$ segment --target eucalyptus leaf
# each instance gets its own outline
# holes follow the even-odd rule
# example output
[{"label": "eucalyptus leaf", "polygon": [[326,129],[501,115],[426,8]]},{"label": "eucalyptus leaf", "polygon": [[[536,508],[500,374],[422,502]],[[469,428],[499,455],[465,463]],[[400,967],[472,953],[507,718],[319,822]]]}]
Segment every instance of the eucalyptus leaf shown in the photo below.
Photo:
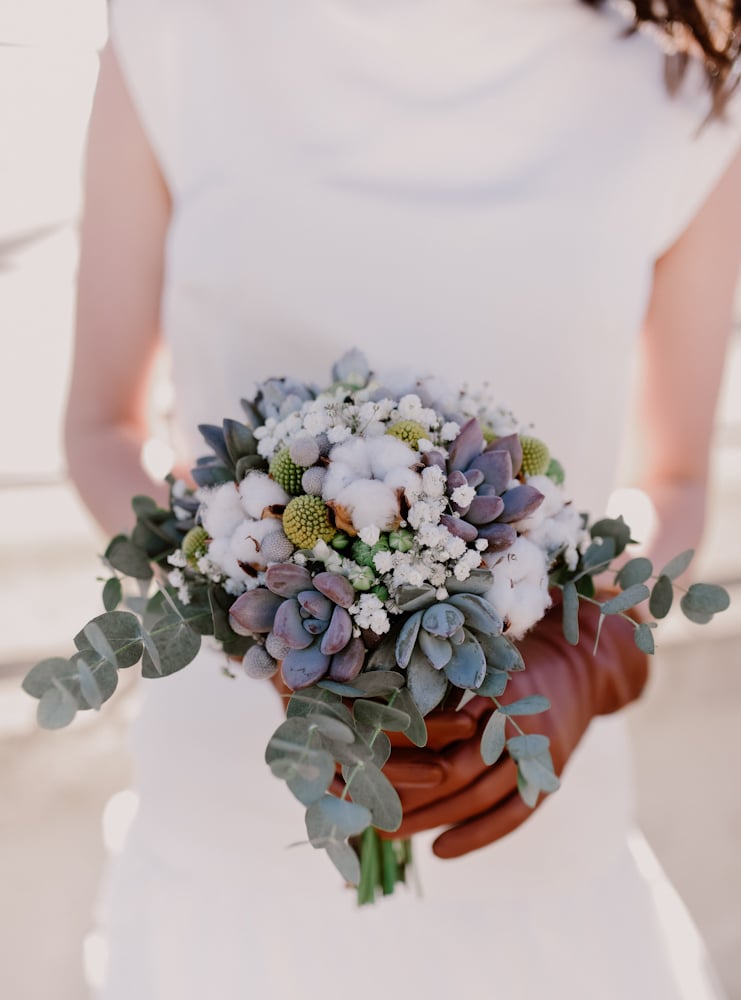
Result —
[{"label": "eucalyptus leaf", "polygon": [[359,725],[357,731],[362,742],[359,748],[361,752],[364,745],[366,752],[362,751],[359,755],[363,760],[368,760],[379,768],[383,768],[391,753],[391,741],[386,733],[375,728]]},{"label": "eucalyptus leaf", "polygon": [[157,621],[151,628],[150,633],[159,654],[159,665],[155,664],[148,652],[144,652],[142,664],[142,677],[153,679],[169,675],[187,666],[195,657],[200,649],[201,637],[197,634],[175,614],[170,612]]},{"label": "eucalyptus leaf", "polygon": [[404,732],[405,736],[414,744],[419,747],[425,746],[427,742],[427,731],[424,719],[408,687],[404,687],[399,690],[394,705],[408,715],[410,719],[410,724]]},{"label": "eucalyptus leaf", "polygon": [[47,688],[39,700],[37,711],[37,722],[44,729],[58,729],[69,725],[73,720],[77,711],[77,703],[75,699],[65,687],[60,685]]},{"label": "eucalyptus leaf", "polygon": [[168,512],[161,509],[154,499],[145,495],[135,495],[131,501],[131,506],[137,519],[150,517],[158,513],[167,515]]},{"label": "eucalyptus leaf", "polygon": [[573,645],[577,645],[579,641],[579,596],[574,582],[567,582],[562,589],[562,624],[564,636],[567,642]]},{"label": "eucalyptus leaf", "polygon": [[104,554],[106,561],[115,569],[127,576],[142,580],[150,580],[153,574],[149,558],[146,551],[138,547],[126,535],[117,535],[109,544]]},{"label": "eucalyptus leaf", "polygon": [[642,623],[635,629],[634,636],[634,641],[636,646],[644,653],[651,655],[655,652],[655,644],[653,636],[653,631],[649,623]]},{"label": "eucalyptus leaf", "polygon": [[548,751],[549,745],[549,741],[546,736],[538,734],[526,734],[517,736],[510,738],[507,742],[507,749],[514,760],[518,761],[526,757],[536,757],[543,753]]},{"label": "eucalyptus leaf", "polygon": [[695,624],[702,625],[708,624],[712,621],[713,615],[709,613],[704,613],[698,612],[682,607],[681,602],[680,603],[681,610],[687,619]]},{"label": "eucalyptus leaf", "polygon": [[637,583],[628,587],[614,597],[606,601],[601,604],[601,613],[604,615],[611,615],[625,612],[636,605],[641,603],[649,597],[651,592],[645,584]]},{"label": "eucalyptus leaf", "polygon": [[665,575],[660,575],[652,590],[649,605],[649,611],[654,618],[661,619],[665,617],[669,612],[672,606],[674,593],[671,579]]},{"label": "eucalyptus leaf", "polygon": [[142,655],[141,627],[138,618],[129,611],[113,611],[97,616],[76,635],[74,641],[78,650],[94,649],[86,632],[90,625],[96,626],[105,638],[114,654],[115,662],[119,669],[127,668],[138,662]]},{"label": "eucalyptus leaf", "polygon": [[660,576],[666,576],[673,581],[683,574],[688,568],[694,556],[694,549],[687,549],[673,558],[665,565],[661,571]]},{"label": "eucalyptus leaf", "polygon": [[374,726],[387,731],[404,732],[409,726],[411,721],[409,715],[399,709],[373,701],[357,699],[353,706],[353,715],[358,722]]},{"label": "eucalyptus leaf", "polygon": [[286,708],[287,718],[302,717],[318,713],[335,718],[352,729],[355,725],[352,716],[348,709],[334,693],[313,686],[293,693]]},{"label": "eucalyptus leaf", "polygon": [[[400,826],[402,819],[402,806],[398,794],[391,783],[377,766],[371,763],[366,763],[353,768],[352,779],[348,786],[353,802],[366,806],[371,811],[373,825],[384,831],[393,832]],[[349,774],[345,774],[345,779],[348,783]]]},{"label": "eucalyptus leaf", "polygon": [[351,727],[331,716],[317,713],[313,714],[308,717],[309,721],[316,727],[322,736],[337,742],[348,744],[352,744],[355,740],[355,733]]},{"label": "eucalyptus leaf", "polygon": [[310,759],[300,760],[293,760],[294,773],[283,777],[292,793],[303,805],[309,806],[321,799],[329,787],[335,775],[335,764],[333,756],[325,750],[311,752]]},{"label": "eucalyptus leaf", "polygon": [[366,693],[353,684],[340,682],[325,678],[318,682],[316,686],[345,698],[352,698],[362,696]]},{"label": "eucalyptus leaf", "polygon": [[337,870],[346,882],[353,886],[357,886],[360,881],[360,863],[357,854],[349,844],[345,842],[327,844],[325,848],[328,856]]},{"label": "eucalyptus leaf", "polygon": [[326,794],[307,809],[305,820],[307,832],[313,846],[326,846],[323,842],[339,840],[358,834],[371,825],[372,820],[370,810],[361,804],[328,794]]},{"label": "eucalyptus leaf", "polygon": [[59,657],[45,659],[36,664],[25,676],[22,683],[23,690],[32,697],[40,699],[48,689],[55,687],[55,680],[62,682],[69,681],[77,682],[78,671],[75,663],[68,659]]},{"label": "eucalyptus leaf", "polygon": [[372,697],[390,694],[394,691],[403,688],[405,681],[404,676],[396,671],[391,671],[373,670],[375,671],[361,673],[353,682],[354,686],[367,696]]},{"label": "eucalyptus leaf", "polygon": [[114,666],[118,665],[116,655],[104,633],[100,627],[95,621],[91,621],[84,627],[83,631],[85,638],[89,644],[102,659]]},{"label": "eucalyptus leaf", "polygon": [[123,597],[121,580],[115,576],[108,579],[103,588],[102,598],[105,610],[108,612],[114,611],[120,603]]},{"label": "eucalyptus leaf", "polygon": [[584,570],[593,570],[600,566],[607,565],[615,557],[616,553],[615,543],[612,538],[607,537],[601,541],[596,541],[592,542],[583,555],[581,562],[581,568]]},{"label": "eucalyptus leaf", "polygon": [[518,768],[528,785],[547,793],[555,792],[560,786],[560,782],[554,771],[551,755],[547,752],[533,757],[523,757],[518,760]]},{"label": "eucalyptus leaf", "polygon": [[620,555],[631,541],[630,529],[621,515],[616,518],[603,518],[594,523],[590,529],[591,538],[600,538],[613,542],[613,556]]},{"label": "eucalyptus leaf", "polygon": [[637,557],[629,561],[623,565],[616,575],[616,583],[623,589],[627,589],[633,585],[645,583],[651,576],[653,572],[653,565],[650,559],[643,557]]},{"label": "eucalyptus leaf", "polygon": [[701,615],[707,614],[712,615],[724,611],[729,607],[730,599],[727,590],[721,586],[704,583],[697,583],[691,585],[681,601],[681,606],[686,615],[688,611]]},{"label": "eucalyptus leaf", "polygon": [[540,795],[540,790],[538,786],[528,783],[524,775],[518,765],[517,774],[517,782],[518,792],[521,798],[529,808],[534,809],[537,804],[538,799]]},{"label": "eucalyptus leaf", "polygon": [[505,731],[506,727],[506,716],[499,711],[495,711],[489,719],[482,735],[481,742],[481,755],[485,764],[492,765],[499,759],[506,745]]},{"label": "eucalyptus leaf", "polygon": [[551,707],[548,699],[541,695],[536,694],[521,698],[516,701],[506,705],[499,706],[501,712],[506,716],[519,716],[537,714],[546,711]]},{"label": "eucalyptus leaf", "polygon": [[104,700],[103,693],[94,674],[91,669],[81,656],[76,659],[78,670],[80,689],[82,695],[90,707],[95,710],[100,710]]}]

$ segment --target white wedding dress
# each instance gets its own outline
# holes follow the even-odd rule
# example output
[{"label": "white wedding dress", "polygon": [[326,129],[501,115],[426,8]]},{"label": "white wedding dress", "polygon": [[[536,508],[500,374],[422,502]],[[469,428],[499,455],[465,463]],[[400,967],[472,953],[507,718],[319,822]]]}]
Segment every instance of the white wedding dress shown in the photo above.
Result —
[{"label": "white wedding dress", "polygon": [[[239,399],[256,379],[284,372],[324,382],[332,361],[353,344],[363,347],[373,365],[444,374],[450,381],[489,379],[514,411],[534,424],[567,469],[568,489],[582,507],[601,513],[614,478],[632,352],[649,294],[654,259],[683,231],[741,143],[739,124],[711,123],[696,136],[709,105],[695,75],[675,100],[665,93],[659,44],[644,34],[622,39],[624,20],[616,11],[595,12],[573,0],[115,0],[111,33],[127,82],[174,197],[161,322],[173,353],[179,424],[193,456],[202,452],[194,426],[240,414]],[[718,996],[693,927],[633,830],[628,755],[620,717],[595,722],[566,770],[563,786],[514,836],[457,861],[437,861],[421,836],[416,849],[423,898],[410,891],[359,911],[324,854],[303,845],[303,811],[263,762],[264,747],[282,712],[269,684],[223,677],[221,657],[205,651],[189,668],[166,680],[142,683],[142,707],[132,733],[140,805],[123,854],[110,872],[104,925],[111,955],[104,1000],[258,1000],[483,996],[585,1000],[701,1000]]]}]

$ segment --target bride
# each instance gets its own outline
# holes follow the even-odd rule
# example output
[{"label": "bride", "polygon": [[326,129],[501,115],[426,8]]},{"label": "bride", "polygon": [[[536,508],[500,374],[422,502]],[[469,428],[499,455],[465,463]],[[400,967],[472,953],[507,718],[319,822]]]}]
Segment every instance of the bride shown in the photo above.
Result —
[{"label": "bride", "polygon": [[[82,242],[76,353],[67,424],[68,461],[79,490],[99,522],[112,533],[130,526],[129,496],[153,491],[140,466],[149,377],[163,342],[171,354],[183,467],[199,452],[195,425],[239,415],[238,400],[256,379],[283,373],[323,382],[334,359],[354,344],[363,347],[374,367],[407,367],[459,381],[490,380],[515,411],[529,415],[563,461],[574,501],[598,514],[610,493],[636,356],[642,452],[638,482],[655,504],[658,528],[649,545],[657,562],[693,544],[701,532],[710,433],[741,250],[741,133],[738,98],[729,97],[732,62],[702,32],[718,107],[712,116],[700,58],[694,59],[673,97],[665,87],[658,31],[627,34],[623,10],[590,8],[573,0],[319,0],[313,3],[224,0],[116,0],[91,123]],[[166,683],[142,682],[142,708],[130,736],[141,806],[108,888],[106,928],[111,957],[105,1000],[164,1000],[480,994],[484,988],[505,998],[696,1000],[717,997],[692,925],[676,905],[662,906],[635,859],[628,757],[619,713],[589,721],[638,695],[644,670],[616,639],[585,683],[609,674],[620,696],[576,705],[569,655],[545,625],[529,640],[542,650],[532,669],[533,684],[549,684],[576,719],[563,740],[563,788],[532,814],[514,807],[508,783],[483,781],[472,758],[446,736],[423,760],[444,761],[452,778],[441,785],[408,782],[421,761],[398,755],[394,765],[409,812],[408,829],[446,828],[442,834],[421,833],[417,852],[425,898],[406,893],[358,912],[319,851],[286,847],[302,837],[301,813],[262,762],[262,749],[280,717],[281,703],[269,685],[223,678],[221,657],[210,651]],[[680,0],[676,22],[689,23],[695,3]]]}]

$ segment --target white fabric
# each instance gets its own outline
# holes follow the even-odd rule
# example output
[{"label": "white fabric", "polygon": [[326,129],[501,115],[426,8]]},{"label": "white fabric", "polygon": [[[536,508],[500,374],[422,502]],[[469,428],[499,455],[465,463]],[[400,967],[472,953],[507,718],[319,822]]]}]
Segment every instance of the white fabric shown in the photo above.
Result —
[{"label": "white fabric", "polygon": [[[374,365],[437,372],[453,380],[489,378],[513,410],[533,423],[567,468],[570,491],[580,505],[599,514],[610,490],[621,430],[631,352],[646,305],[654,260],[684,228],[741,143],[739,124],[710,124],[695,138],[708,107],[694,77],[675,101],[663,91],[661,53],[644,34],[624,39],[622,16],[561,0],[120,0],[113,8],[113,39],[126,79],[174,196],[174,216],[168,246],[162,323],[173,350],[179,421],[197,455],[196,424],[239,415],[238,401],[253,379],[287,372],[324,382],[332,361],[351,345],[361,345]],[[222,677],[218,655],[205,652],[193,666],[164,682],[148,682],[132,740],[142,801],[123,859],[113,872],[108,921],[111,966],[105,1000],[180,1000],[305,997],[445,996],[497,988],[505,998],[695,1000],[717,996],[703,967],[703,950],[682,908],[644,876],[629,845],[632,809],[623,722],[615,717],[595,723],[567,769],[564,785],[514,836],[457,862],[436,862],[422,837],[417,848],[425,901],[405,892],[373,910],[356,912],[325,857],[307,847],[287,847],[303,837],[302,810],[262,763],[263,748],[281,713],[268,685]]]}]

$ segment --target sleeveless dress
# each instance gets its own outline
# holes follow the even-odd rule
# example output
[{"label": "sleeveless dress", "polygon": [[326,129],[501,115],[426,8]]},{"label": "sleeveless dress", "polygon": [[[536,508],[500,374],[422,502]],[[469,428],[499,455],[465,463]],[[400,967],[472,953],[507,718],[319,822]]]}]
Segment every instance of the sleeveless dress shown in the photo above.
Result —
[{"label": "sleeveless dress", "polygon": [[[616,10],[597,12],[570,0],[114,0],[111,35],[124,75],[174,197],[161,320],[173,357],[178,423],[192,457],[201,453],[195,424],[240,416],[239,400],[260,377],[289,373],[324,383],[332,361],[351,346],[361,346],[373,366],[439,373],[454,382],[490,380],[508,406],[540,432],[566,467],[568,490],[582,508],[601,513],[613,483],[632,352],[649,296],[654,261],[682,232],[741,144],[738,118],[700,128],[709,104],[696,74],[673,100],[664,92],[662,55],[655,39],[642,33],[624,39],[625,20]],[[510,837],[456,861],[435,860],[426,835],[415,839],[422,898],[412,890],[360,911],[323,854],[303,845],[303,810],[263,763],[264,747],[282,712],[270,685],[223,677],[221,656],[205,650],[190,667],[163,682],[142,682],[142,706],[131,735],[140,803],[124,851],[110,872],[104,925],[110,953],[105,1000],[248,1000],[478,996],[485,989],[509,1000],[547,996],[552,1000],[703,1000],[717,996],[698,935],[632,825],[630,768],[623,723],[619,716],[595,721],[566,769],[562,788]]]}]

